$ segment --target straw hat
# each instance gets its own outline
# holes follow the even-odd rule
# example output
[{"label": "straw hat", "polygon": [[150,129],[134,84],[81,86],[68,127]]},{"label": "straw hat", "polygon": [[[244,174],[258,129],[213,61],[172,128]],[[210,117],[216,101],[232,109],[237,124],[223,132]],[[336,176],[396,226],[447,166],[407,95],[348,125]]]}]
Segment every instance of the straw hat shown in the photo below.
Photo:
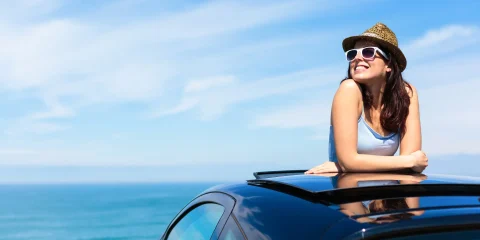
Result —
[{"label": "straw hat", "polygon": [[407,65],[407,61],[403,53],[398,46],[398,42],[395,33],[384,24],[382,23],[376,23],[375,25],[359,35],[346,38],[342,41],[343,50],[346,51],[354,48],[355,42],[361,39],[373,41],[379,44],[381,48],[387,51],[393,57],[397,60],[401,73],[405,69]]}]

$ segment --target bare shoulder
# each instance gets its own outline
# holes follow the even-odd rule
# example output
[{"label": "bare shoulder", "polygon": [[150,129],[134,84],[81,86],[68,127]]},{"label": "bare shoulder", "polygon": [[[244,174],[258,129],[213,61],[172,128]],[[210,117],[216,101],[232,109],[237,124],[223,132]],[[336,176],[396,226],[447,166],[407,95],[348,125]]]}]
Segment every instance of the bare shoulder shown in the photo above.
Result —
[{"label": "bare shoulder", "polygon": [[333,116],[337,116],[341,119],[349,118],[350,119],[358,118],[360,116],[362,109],[362,94],[358,83],[352,79],[346,79],[341,82],[335,94],[332,105],[332,112],[331,123],[333,126]]},{"label": "bare shoulder", "polygon": [[358,89],[359,87],[359,85],[355,80],[351,79],[347,79],[343,81],[342,81],[340,85],[340,88],[349,88]]},{"label": "bare shoulder", "polygon": [[361,93],[359,84],[352,79],[347,79],[343,81],[342,81],[337,91],[337,94],[343,95],[347,95],[351,97],[361,97]]},{"label": "bare shoulder", "polygon": [[359,111],[361,111],[362,94],[360,89],[360,85],[355,81],[352,79],[347,79],[343,81],[342,81],[334,97],[333,104],[333,106],[336,106],[342,108],[342,109],[348,106],[358,106]]}]

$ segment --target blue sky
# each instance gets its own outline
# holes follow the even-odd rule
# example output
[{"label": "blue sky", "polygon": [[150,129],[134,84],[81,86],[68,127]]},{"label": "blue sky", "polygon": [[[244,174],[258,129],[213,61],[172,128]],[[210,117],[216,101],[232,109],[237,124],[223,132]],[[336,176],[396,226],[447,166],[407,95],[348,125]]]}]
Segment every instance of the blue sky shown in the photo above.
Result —
[{"label": "blue sky", "polygon": [[409,63],[403,76],[419,90],[424,149],[430,157],[429,173],[454,174],[480,176],[479,120],[480,80],[478,75],[480,31],[479,3],[472,1],[398,1],[376,0],[344,1],[135,1],[131,0],[94,2],[47,0],[29,1],[24,0],[0,4],[0,94],[1,98],[0,183],[166,181],[229,181],[250,178],[254,171],[289,169],[307,169],[327,160],[327,139],[331,99],[340,81],[345,75],[347,65],[341,46],[342,38],[362,32],[377,22],[383,22],[395,31]]}]

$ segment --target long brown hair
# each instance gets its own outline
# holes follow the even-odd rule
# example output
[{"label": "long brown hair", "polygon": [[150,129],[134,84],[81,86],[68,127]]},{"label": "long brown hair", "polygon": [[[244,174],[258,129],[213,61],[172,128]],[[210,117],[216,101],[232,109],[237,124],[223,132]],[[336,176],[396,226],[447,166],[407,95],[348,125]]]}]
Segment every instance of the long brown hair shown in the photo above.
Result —
[{"label": "long brown hair", "polygon": [[368,207],[370,212],[373,213],[379,213],[387,211],[398,210],[407,209],[409,208],[405,198],[398,198],[396,199],[388,199],[374,200],[370,203]]},{"label": "long brown hair", "polygon": [[[388,62],[391,71],[387,73],[386,81],[381,104],[383,106],[380,117],[381,126],[386,130],[390,132],[399,132],[403,135],[406,130],[405,122],[409,112],[410,98],[405,87],[406,85],[413,92],[411,86],[403,77],[395,58],[391,56],[389,63]],[[372,93],[367,88],[364,84],[359,83],[361,90],[365,109],[369,109],[372,107],[373,97]],[[343,79],[342,82],[347,79],[352,79],[349,66],[347,73],[347,78]],[[382,49],[385,52],[390,55],[388,52]]]},{"label": "long brown hair", "polygon": [[[369,204],[368,209],[369,213],[381,213],[391,211],[400,211],[409,209],[408,205],[405,198],[401,198],[397,199],[390,199],[374,200]],[[375,222],[388,221],[396,221],[400,220],[411,219],[414,215],[413,213],[405,212],[398,212],[391,214],[387,215],[376,218]]]}]

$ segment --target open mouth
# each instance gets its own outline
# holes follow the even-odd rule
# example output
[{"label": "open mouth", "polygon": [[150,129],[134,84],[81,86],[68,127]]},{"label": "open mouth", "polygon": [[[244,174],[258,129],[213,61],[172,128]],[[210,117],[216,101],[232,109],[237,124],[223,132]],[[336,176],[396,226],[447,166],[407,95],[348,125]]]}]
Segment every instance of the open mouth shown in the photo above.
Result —
[{"label": "open mouth", "polygon": [[356,65],[354,69],[355,71],[360,70],[365,70],[369,68],[368,66],[362,65],[357,65],[357,67]]}]

